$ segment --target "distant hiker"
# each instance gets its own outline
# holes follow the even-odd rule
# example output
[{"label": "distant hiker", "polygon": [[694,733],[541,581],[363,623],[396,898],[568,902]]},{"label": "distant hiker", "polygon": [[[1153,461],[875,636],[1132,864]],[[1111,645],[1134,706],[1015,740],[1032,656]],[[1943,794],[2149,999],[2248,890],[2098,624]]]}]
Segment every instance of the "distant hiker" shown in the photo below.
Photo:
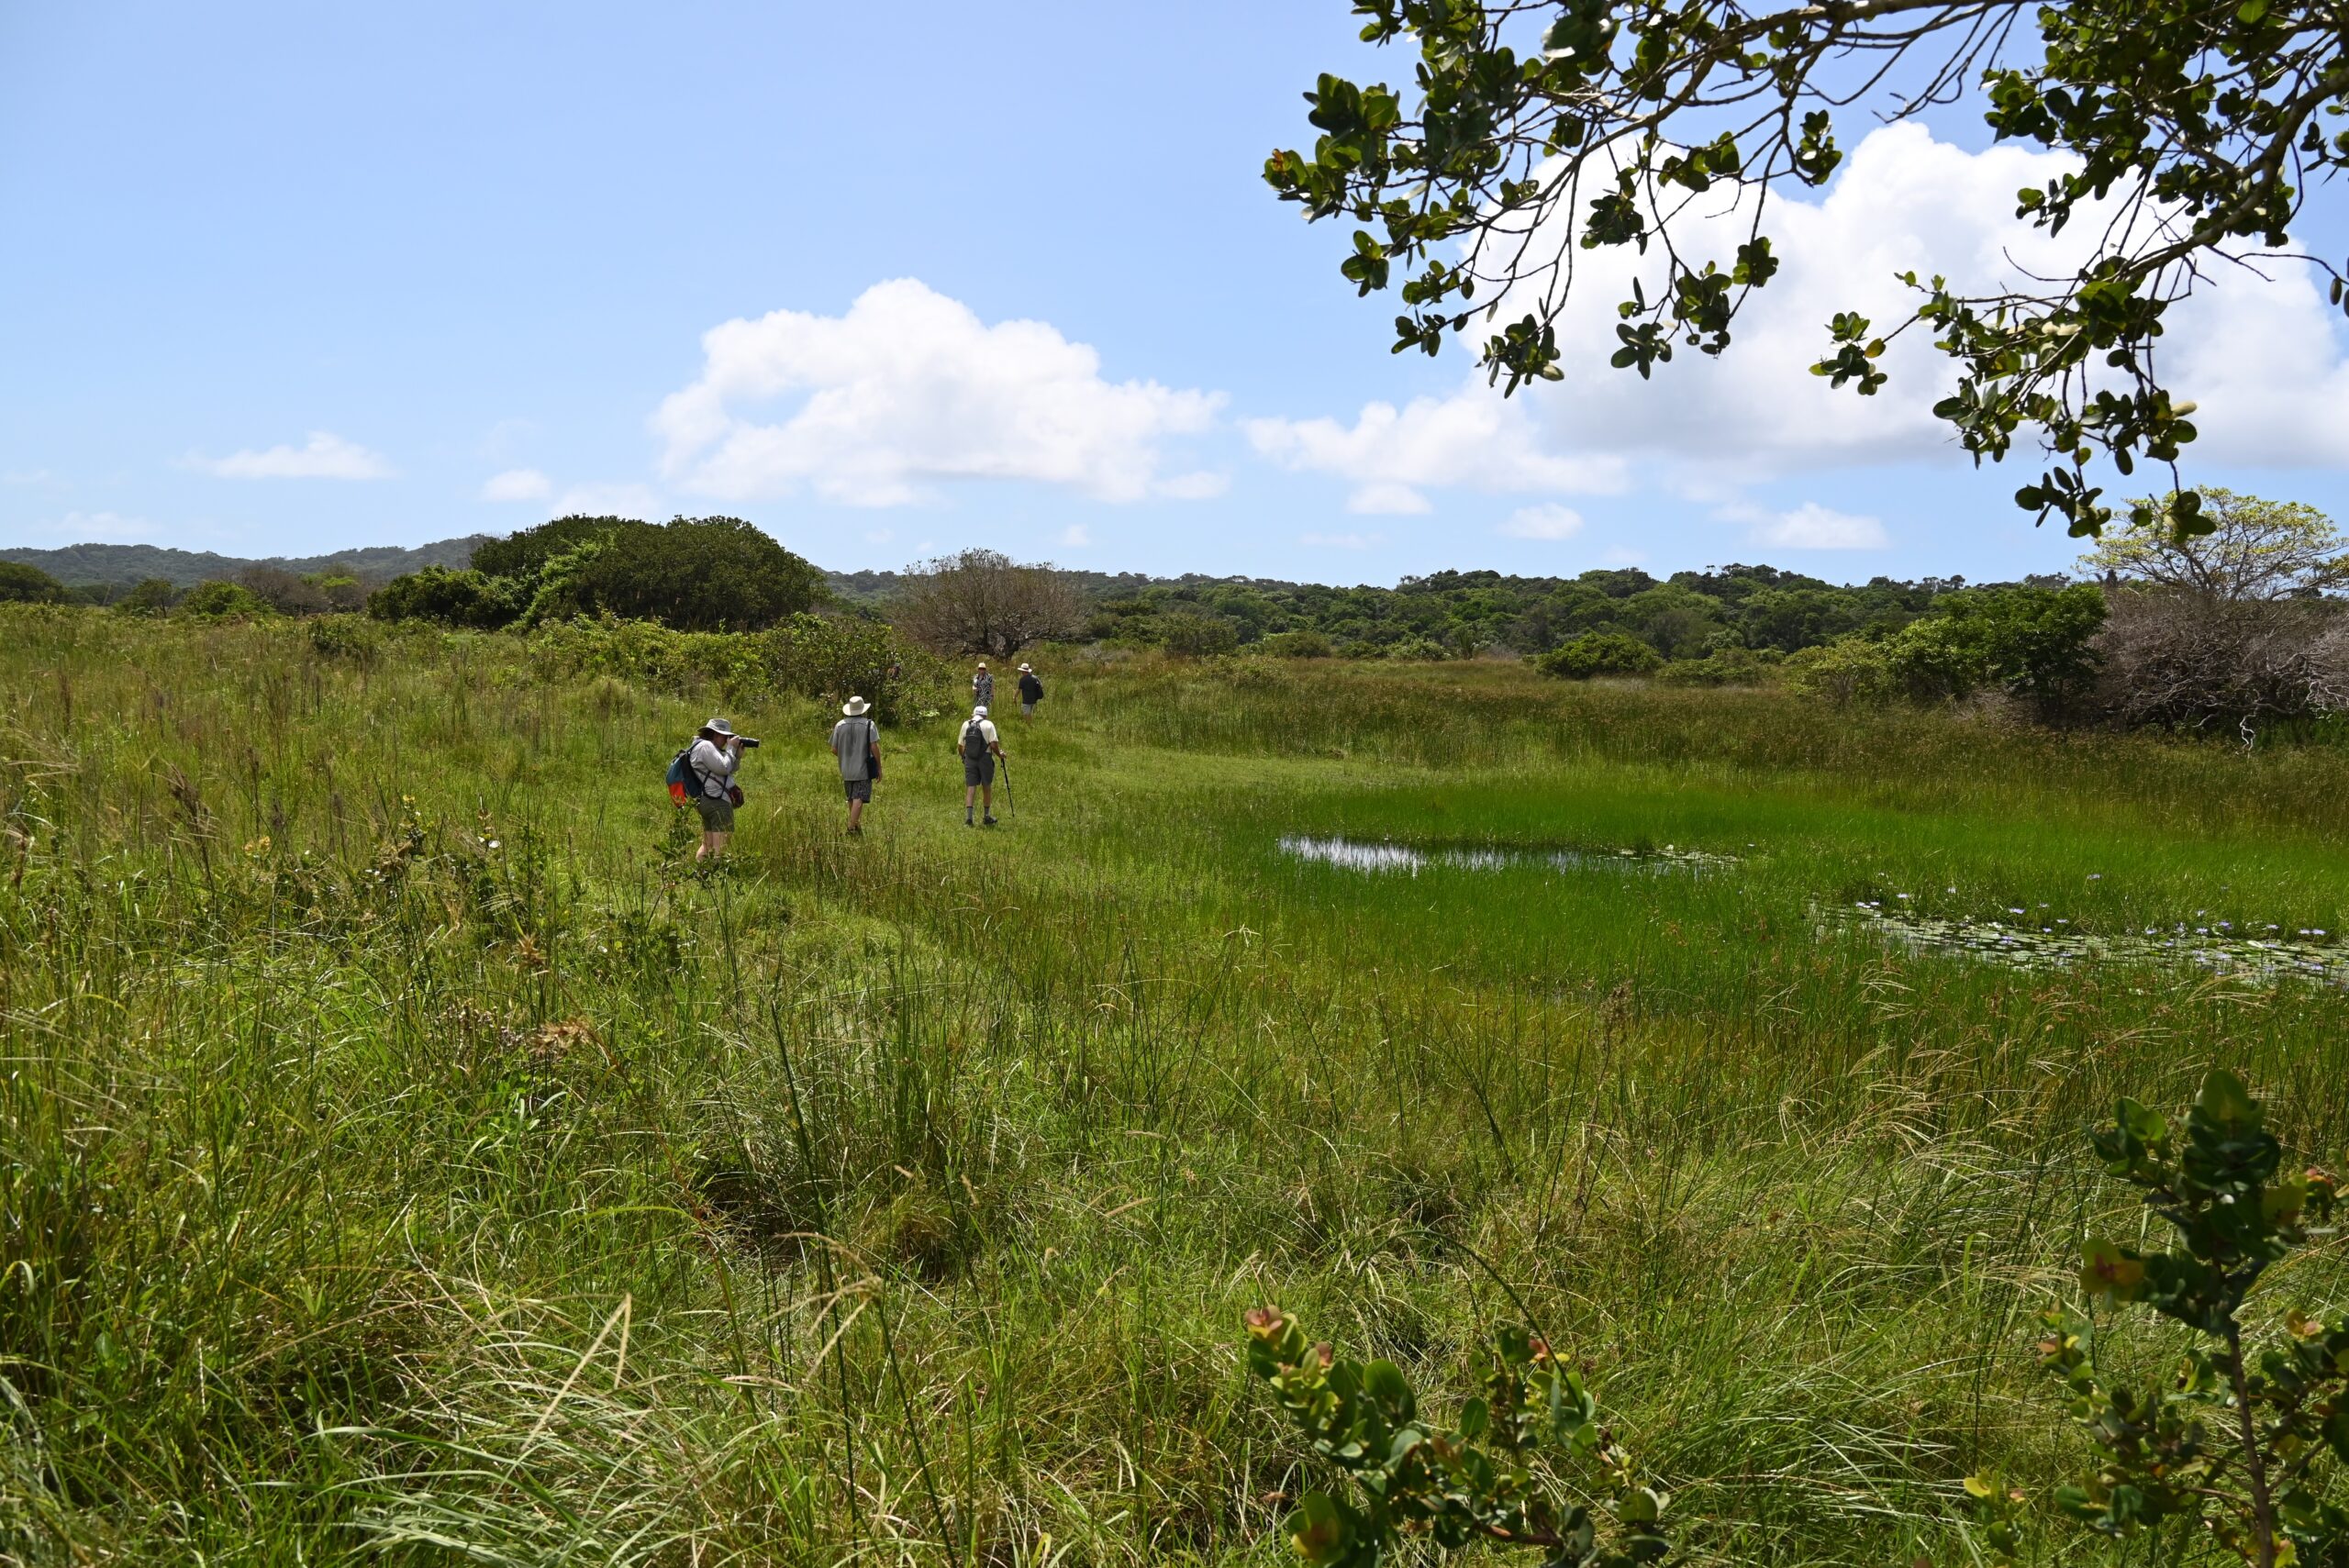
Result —
[{"label": "distant hiker", "polygon": [[882,773],[877,723],[867,716],[871,705],[860,696],[852,696],[841,709],[843,716],[831,731],[830,746],[836,755],[848,802],[848,833],[861,836],[861,814],[872,797],[873,785]]},{"label": "distant hiker", "polygon": [[966,789],[965,814],[966,826],[973,825],[973,801],[981,802],[985,826],[996,825],[992,811],[992,788],[997,759],[1003,756],[996,726],[987,718],[988,707],[980,704],[962,728],[956,741],[956,750],[963,759]]},{"label": "distant hiker", "polygon": [[1019,677],[1018,687],[1023,718],[1032,718],[1037,705],[1044,695],[1043,686],[1030,663],[1023,662],[1019,666]]},{"label": "distant hiker", "polygon": [[985,662],[981,660],[972,681],[973,700],[975,706],[982,707],[992,707],[994,701],[994,678]]},{"label": "distant hiker", "polygon": [[715,717],[703,727],[685,757],[685,771],[693,785],[691,801],[701,819],[703,830],[695,859],[697,863],[713,862],[723,854],[733,828],[736,807],[742,796],[732,780],[740,763],[746,738],[736,735],[727,720]]}]

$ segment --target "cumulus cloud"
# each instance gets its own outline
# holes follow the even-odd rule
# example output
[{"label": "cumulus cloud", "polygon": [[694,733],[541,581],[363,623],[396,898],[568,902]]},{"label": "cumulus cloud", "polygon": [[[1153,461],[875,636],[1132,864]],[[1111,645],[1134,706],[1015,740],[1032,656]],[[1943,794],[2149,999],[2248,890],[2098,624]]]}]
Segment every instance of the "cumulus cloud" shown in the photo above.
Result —
[{"label": "cumulus cloud", "polygon": [[1063,531],[1060,541],[1064,547],[1080,548],[1089,547],[1093,541],[1087,528],[1083,524],[1072,524]]},{"label": "cumulus cloud", "polygon": [[916,502],[941,482],[977,479],[1020,480],[1065,486],[1104,501],[1129,502],[1156,495],[1192,499],[1220,484],[1198,473],[1161,477],[1164,442],[1210,426],[1221,395],[1141,381],[1108,382],[1097,351],[1038,320],[985,323],[965,306],[908,278],[874,284],[838,317],[780,309],[759,319],[732,319],[704,334],[704,369],[696,382],[664,399],[651,424],[664,442],[663,475],[688,489],[729,500],[768,499],[809,490],[824,499],[869,507]]},{"label": "cumulus cloud", "polygon": [[541,499],[552,494],[552,483],[547,475],[534,469],[519,468],[501,472],[485,482],[480,494],[481,500],[495,502],[512,502]]},{"label": "cumulus cloud", "polygon": [[1581,531],[1585,521],[1578,513],[1562,505],[1551,504],[1518,509],[1496,530],[1505,537],[1542,540],[1563,540],[1573,537]]},{"label": "cumulus cloud", "polygon": [[[1860,397],[1807,372],[1828,348],[1824,324],[1837,310],[1856,310],[1887,331],[1919,303],[1898,272],[1943,273],[1959,288],[1977,293],[2072,272],[2103,225],[2087,214],[2053,239],[2014,217],[2015,193],[2071,165],[2065,155],[2002,146],[1973,153],[1937,140],[1920,124],[1879,127],[1858,144],[1825,195],[1809,202],[1774,196],[1763,225],[1784,265],[1775,281],[1745,300],[1726,354],[1711,360],[1684,347],[1648,381],[1605,365],[1639,257],[1628,250],[1574,250],[1575,294],[1557,328],[1568,380],[1528,388],[1547,440],[1563,452],[1634,453],[1670,466],[1670,484],[1685,492],[1731,491],[1755,479],[1789,472],[1915,461],[1969,462],[1931,407],[1954,386],[1957,371],[1920,328],[1893,341],[1883,362],[1892,379],[1876,396]],[[2193,299],[2173,308],[2163,344],[2162,372],[2178,396],[2200,401],[2194,456],[2222,462],[2335,463],[2349,454],[2349,348],[2304,270],[2282,261],[2272,283],[2243,269],[2218,266]],[[1751,195],[1709,209],[1691,208],[1678,239],[1684,254],[1730,261],[1752,221]]]},{"label": "cumulus cloud", "polygon": [[348,480],[373,480],[395,477],[395,471],[384,457],[330,432],[314,430],[301,448],[283,444],[263,450],[244,450],[216,460],[194,453],[188,460],[189,466],[218,477],[242,479],[305,478]]},{"label": "cumulus cloud", "polygon": [[1525,404],[1493,394],[1479,376],[1451,398],[1419,397],[1400,409],[1385,401],[1367,404],[1351,427],[1327,417],[1300,420],[1266,417],[1245,421],[1245,433],[1257,452],[1293,470],[1330,473],[1353,484],[1347,509],[1362,514],[1414,514],[1431,509],[1426,489],[1456,486],[1488,492],[1608,492],[1622,489],[1626,473],[1620,459],[1607,455],[1568,456],[1545,448]]},{"label": "cumulus cloud", "polygon": [[1809,501],[1792,511],[1771,513],[1749,506],[1730,506],[1716,515],[1724,520],[1749,523],[1751,541],[1760,545],[1793,550],[1878,550],[1887,548],[1890,542],[1882,522],[1875,517],[1840,513]]}]

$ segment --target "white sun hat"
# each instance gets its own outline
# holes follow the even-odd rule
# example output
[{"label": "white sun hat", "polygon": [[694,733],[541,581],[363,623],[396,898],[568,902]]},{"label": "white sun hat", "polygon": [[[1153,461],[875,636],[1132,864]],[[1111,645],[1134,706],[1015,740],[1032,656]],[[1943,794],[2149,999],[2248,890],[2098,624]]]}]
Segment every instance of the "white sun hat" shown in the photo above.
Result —
[{"label": "white sun hat", "polygon": [[868,711],[871,705],[860,696],[852,695],[843,706],[842,712],[849,717],[861,716]]}]

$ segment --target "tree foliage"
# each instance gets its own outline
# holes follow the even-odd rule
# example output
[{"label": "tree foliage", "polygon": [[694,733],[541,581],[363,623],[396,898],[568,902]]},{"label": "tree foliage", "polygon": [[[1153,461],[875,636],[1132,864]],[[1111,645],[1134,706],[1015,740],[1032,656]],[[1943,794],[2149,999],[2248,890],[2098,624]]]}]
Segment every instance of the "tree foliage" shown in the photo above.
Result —
[{"label": "tree foliage", "polygon": [[810,609],[829,596],[818,569],[747,522],[731,517],[678,518],[659,526],[626,518],[570,516],[478,547],[469,571],[433,567],[395,579],[368,600],[370,613],[385,619],[421,618],[464,626],[535,625],[569,617],[606,615],[649,619],[683,631],[743,631],[763,628]]},{"label": "tree foliage", "polygon": [[1653,672],[1664,663],[1663,656],[1644,641],[1621,632],[1590,632],[1580,635],[1537,659],[1536,665],[1544,674],[1569,679],[1586,679],[1605,675],[1631,675]]},{"label": "tree foliage", "polygon": [[[2101,456],[2125,475],[2143,461],[2174,464],[2195,430],[2153,362],[2166,315],[2213,262],[2288,246],[2307,193],[2349,161],[2349,32],[2332,0],[2081,0],[2048,6],[2007,0],[1872,0],[1753,7],[1729,0],[1354,0],[1364,40],[1414,45],[1413,82],[1403,91],[1324,73],[1308,94],[1313,146],[1272,153],[1264,177],[1308,217],[1353,225],[1340,272],[1363,295],[1398,286],[1395,350],[1436,353],[1446,338],[1481,330],[1480,360],[1504,389],[1564,375],[1554,326],[1573,289],[1576,250],[1631,248],[1642,267],[1620,311],[1612,364],[1649,375],[1681,346],[1712,356],[1729,348],[1738,309],[1782,264],[1764,228],[1774,189],[1824,186],[1842,161],[1838,122],[1906,117],[1978,91],[1995,137],[2070,153],[2072,168],[2018,195],[2018,215],[2045,233],[2096,231],[2075,272],[1983,296],[1965,293],[1917,257],[1915,311],[1884,328],[1848,310],[1834,316],[1813,372],[1865,395],[1879,390],[1886,341],[1917,328],[1959,366],[1958,388],[1934,409],[1977,461],[2005,459],[2020,430],[2035,432],[2053,466],[2017,493],[2019,505],[2094,534],[2112,517],[2088,471]],[[1692,255],[1682,245],[1696,217],[1741,198],[1751,219],[1732,255]],[[2179,490],[2165,510],[2141,501],[2132,520],[2199,532],[2199,496]],[[2338,305],[2344,297],[2343,272],[2320,261]]]},{"label": "tree foliage", "polygon": [[[2321,1168],[2290,1169],[2258,1103],[2240,1078],[2223,1070],[2208,1074],[2182,1128],[2132,1098],[2120,1100],[2113,1125],[2092,1139],[2108,1173],[2138,1189],[2152,1218],[2169,1229],[2172,1243],[2160,1251],[2096,1236],[2082,1247],[2079,1283],[2098,1306],[2140,1305],[2187,1328],[2196,1337],[2176,1378],[2143,1383],[2099,1362],[2098,1329],[2086,1316],[2051,1311],[2040,1353],[2097,1460],[2092,1473],[2054,1491],[2055,1511],[2118,1541],[2176,1524],[2257,1568],[2349,1562],[2349,1511],[2329,1497],[2326,1472],[2349,1468],[2349,1315],[2324,1323],[2290,1310],[2258,1350],[2243,1316],[2247,1297],[2270,1268],[2329,1233],[2336,1205],[2336,1178]],[[1967,1487],[1989,1515],[1991,1543],[2008,1564],[2021,1555],[2024,1498],[1994,1477],[1974,1477]]]},{"label": "tree foliage", "polygon": [[22,562],[0,562],[0,603],[70,603],[73,596],[65,585],[38,568]]},{"label": "tree foliage", "polygon": [[2081,561],[2082,568],[2120,583],[2150,585],[2229,601],[2264,601],[2307,597],[2349,587],[2349,544],[2327,515],[2306,504],[2270,501],[2211,486],[2204,491],[2203,518],[2210,527],[2203,535],[2181,537],[2165,528],[2134,527],[2107,534]]},{"label": "tree foliage", "polygon": [[[1375,1568],[1410,1535],[1450,1551],[1475,1543],[1538,1548],[1553,1568],[1626,1568],[1658,1561],[1671,1550],[1662,1521],[1666,1496],[1637,1480],[1630,1457],[1607,1436],[1583,1377],[1537,1335],[1519,1328],[1497,1335],[1484,1393],[1468,1400],[1449,1428],[1427,1418],[1403,1373],[1390,1362],[1340,1359],[1328,1344],[1308,1344],[1298,1324],[1275,1307],[1247,1313],[1248,1363],[1303,1433],[1316,1457],[1355,1484],[1348,1492],[1308,1491],[1287,1522],[1291,1545],[1306,1562],[1329,1568]],[[1606,1499],[1595,1507],[1569,1491],[1561,1471]]]},{"label": "tree foliage", "polygon": [[941,654],[969,653],[1007,656],[1031,643],[1074,633],[1084,621],[1083,600],[1063,574],[1049,563],[1023,564],[990,549],[971,549],[909,568],[898,598],[892,606],[892,619],[916,641]]}]

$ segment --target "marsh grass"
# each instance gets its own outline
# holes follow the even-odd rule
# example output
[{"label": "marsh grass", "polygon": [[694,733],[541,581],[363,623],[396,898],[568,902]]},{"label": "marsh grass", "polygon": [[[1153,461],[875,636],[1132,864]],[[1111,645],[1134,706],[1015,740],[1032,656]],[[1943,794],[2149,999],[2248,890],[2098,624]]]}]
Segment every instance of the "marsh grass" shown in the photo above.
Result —
[{"label": "marsh grass", "polygon": [[[733,716],[763,735],[733,867],[698,878],[658,774],[709,696],[548,673],[503,638],[396,634],[378,641],[17,610],[0,628],[0,1554],[10,1560],[1053,1563],[1272,1560],[1298,1460],[1236,1357],[1238,1314],[1267,1297],[1441,1385],[1465,1386],[1473,1345],[1520,1300],[1589,1362],[1622,1434],[1677,1494],[1695,1560],[1852,1564],[1959,1554],[1959,1476],[2052,1473],[2057,1439],[2022,1341],[2087,1220],[2120,1202],[2093,1177],[2081,1131],[2121,1087],[2163,1104],[2221,1060],[2262,1086],[2300,1147],[2337,1151],[2349,1122],[2349,996],[2123,965],[2032,974],[1815,932],[1819,901],[1898,898],[1945,917],[2022,906],[2117,930],[2202,910],[2338,930],[2349,870],[2349,759],[2001,729],[1936,715],[1836,716],[1771,695],[1561,686],[1508,668],[1103,664],[1065,673],[1036,727],[1008,728],[1021,811],[995,833],[963,829],[948,728],[896,730],[866,839],[848,841],[815,704]],[[1282,854],[1283,834],[1695,849],[1741,856],[1733,874],[1643,877],[1463,867],[1375,878]],[[2343,1294],[2337,1252],[2278,1283],[2311,1307]]]}]

